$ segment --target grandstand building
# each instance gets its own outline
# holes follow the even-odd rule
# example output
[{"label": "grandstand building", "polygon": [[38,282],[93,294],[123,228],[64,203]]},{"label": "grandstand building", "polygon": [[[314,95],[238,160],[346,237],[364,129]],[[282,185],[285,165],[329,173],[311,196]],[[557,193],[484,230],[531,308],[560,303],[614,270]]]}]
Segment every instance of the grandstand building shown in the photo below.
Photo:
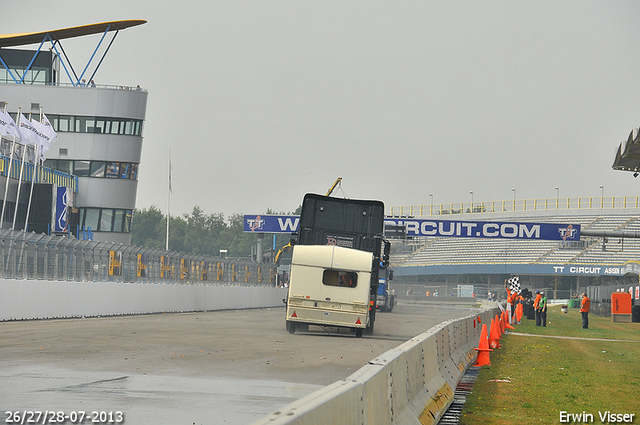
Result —
[{"label": "grandstand building", "polygon": [[[640,210],[638,197],[616,198],[566,199],[541,200],[537,202],[497,203],[467,207],[462,206],[441,208],[392,208],[389,218],[394,223],[406,224],[413,219],[433,219],[486,222],[553,223],[579,225],[581,230],[593,236],[581,236],[579,241],[568,241],[457,237],[417,237],[393,240],[391,260],[397,291],[405,292],[410,286],[413,292],[423,294],[440,289],[440,296],[450,296],[459,287],[474,287],[477,297],[486,297],[489,291],[504,293],[504,280],[512,276],[519,276],[523,286],[531,290],[546,289],[553,298],[568,298],[591,284],[637,286],[640,266]],[[563,290],[557,290],[559,281],[564,283]]]},{"label": "grandstand building", "polygon": [[[61,46],[62,39],[98,34],[104,34],[98,46],[107,35],[115,36],[120,30],[145,23],[139,20],[130,20],[94,24],[43,32],[13,35],[0,35],[0,57],[2,61],[0,68],[0,106],[17,119],[19,109],[25,115],[39,116],[41,107],[59,137],[47,153],[46,167],[77,177],[77,185],[69,210],[68,232],[74,235],[83,231],[90,231],[94,240],[127,244],[131,242],[131,219],[136,200],[143,136],[143,125],[145,118],[148,92],[138,87],[118,85],[94,85],[93,79],[108,50],[101,57],[94,54],[95,70],[89,71],[91,61],[77,73]],[[29,45],[39,45],[37,50],[16,48]],[[41,50],[46,43],[52,44],[50,50]],[[2,227],[7,228],[10,224],[5,217]],[[16,194],[9,192],[2,196],[9,198]]]}]

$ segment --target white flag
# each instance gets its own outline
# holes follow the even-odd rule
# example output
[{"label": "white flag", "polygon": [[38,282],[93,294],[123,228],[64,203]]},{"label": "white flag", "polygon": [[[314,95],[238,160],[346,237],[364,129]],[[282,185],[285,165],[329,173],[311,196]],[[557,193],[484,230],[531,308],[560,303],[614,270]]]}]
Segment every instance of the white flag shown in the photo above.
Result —
[{"label": "white flag", "polygon": [[51,143],[54,143],[57,139],[58,136],[50,122],[44,113],[42,115],[42,119],[41,123],[49,130],[49,134],[52,136],[51,141]]},{"label": "white flag", "polygon": [[13,118],[7,113],[3,111],[0,111],[0,135],[7,135],[14,136],[20,139],[20,133]]},{"label": "white flag", "polygon": [[36,135],[38,138],[38,143],[40,147],[41,159],[45,160],[46,158],[44,154],[50,149],[51,143],[53,143],[57,137],[57,135],[51,127],[47,127],[43,124],[32,119],[31,124],[36,131]]},{"label": "white flag", "polygon": [[22,143],[26,145],[29,144],[39,145],[40,143],[38,133],[37,131],[30,121],[21,113],[19,119],[19,126],[18,126],[21,136]]}]

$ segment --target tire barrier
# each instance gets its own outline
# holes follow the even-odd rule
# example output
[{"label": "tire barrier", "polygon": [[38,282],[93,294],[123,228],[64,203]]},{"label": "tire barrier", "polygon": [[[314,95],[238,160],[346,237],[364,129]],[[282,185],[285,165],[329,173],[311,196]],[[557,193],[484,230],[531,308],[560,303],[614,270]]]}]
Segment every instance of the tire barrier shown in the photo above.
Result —
[{"label": "tire barrier", "polygon": [[282,409],[256,421],[251,425],[314,425],[320,423],[342,424],[387,425],[391,423],[403,425],[435,425],[453,401],[454,390],[467,369],[475,360],[477,345],[483,324],[489,323],[494,316],[500,312],[493,302],[491,307],[471,316],[442,323],[374,359],[344,380],[338,381],[286,406]]}]

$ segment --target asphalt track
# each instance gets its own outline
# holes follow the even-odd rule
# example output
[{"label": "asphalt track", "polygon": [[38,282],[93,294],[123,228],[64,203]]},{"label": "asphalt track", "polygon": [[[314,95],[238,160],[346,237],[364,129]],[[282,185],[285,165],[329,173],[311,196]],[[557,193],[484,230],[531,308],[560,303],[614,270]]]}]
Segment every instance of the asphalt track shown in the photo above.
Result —
[{"label": "asphalt track", "polygon": [[377,317],[374,335],[357,338],[350,332],[335,333],[313,326],[309,332],[289,335],[284,327],[284,308],[74,319],[0,322],[0,408],[3,423],[11,423],[16,417],[6,412],[21,412],[34,421],[39,411],[41,424],[45,412],[86,412],[83,422],[76,418],[74,423],[116,423],[120,411],[126,424],[247,424],[317,389],[348,376],[372,359],[441,322],[473,314],[478,309],[468,303],[410,303],[401,301],[391,313],[380,313]]}]

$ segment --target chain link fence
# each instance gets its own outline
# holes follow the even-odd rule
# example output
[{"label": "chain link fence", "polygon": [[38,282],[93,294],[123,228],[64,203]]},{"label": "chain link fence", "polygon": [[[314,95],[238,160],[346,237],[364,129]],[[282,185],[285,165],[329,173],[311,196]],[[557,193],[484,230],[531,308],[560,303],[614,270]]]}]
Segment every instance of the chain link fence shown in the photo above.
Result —
[{"label": "chain link fence", "polygon": [[193,285],[197,284],[263,286],[276,286],[276,268],[274,264],[260,263],[242,259],[230,259],[105,242],[101,242],[17,231],[7,230],[0,230],[0,257],[2,261],[2,278],[13,279],[68,281],[162,283]]}]

